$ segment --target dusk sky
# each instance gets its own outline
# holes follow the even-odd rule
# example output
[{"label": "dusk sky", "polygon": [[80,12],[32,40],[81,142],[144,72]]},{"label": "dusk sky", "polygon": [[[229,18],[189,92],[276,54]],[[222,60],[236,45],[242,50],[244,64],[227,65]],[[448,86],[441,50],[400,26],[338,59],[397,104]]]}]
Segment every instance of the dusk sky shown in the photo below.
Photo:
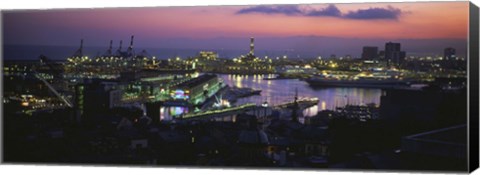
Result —
[{"label": "dusk sky", "polygon": [[[296,5],[223,6],[183,7],[163,7],[92,9],[59,10],[15,11],[3,12],[3,41],[5,45],[57,45],[76,46],[83,37],[86,46],[106,46],[112,38],[117,48],[118,40],[123,39],[125,48],[131,35],[135,35],[135,45],[139,47],[162,48],[203,48],[207,49],[219,46],[230,49],[237,47],[246,47],[236,49],[247,49],[249,37],[254,36],[258,39],[260,49],[309,48],[313,50],[318,48],[310,45],[316,43],[323,43],[322,38],[327,37],[332,44],[341,46],[350,40],[355,40],[358,50],[352,52],[357,53],[363,45],[380,45],[390,41],[408,41],[412,43],[418,42],[415,46],[401,45],[408,50],[409,46],[413,52],[419,52],[423,46],[430,52],[432,45],[438,46],[439,53],[444,47],[466,47],[468,27],[468,2],[412,2],[408,3],[378,3],[340,4]],[[296,37],[317,37],[315,42],[300,42]],[[296,41],[294,46],[285,43]],[[466,48],[457,48],[461,51]]]}]

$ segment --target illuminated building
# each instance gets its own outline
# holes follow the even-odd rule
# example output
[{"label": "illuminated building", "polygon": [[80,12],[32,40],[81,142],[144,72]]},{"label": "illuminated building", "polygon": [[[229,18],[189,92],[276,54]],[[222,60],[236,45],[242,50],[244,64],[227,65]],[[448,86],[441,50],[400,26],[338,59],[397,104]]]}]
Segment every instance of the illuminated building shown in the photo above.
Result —
[{"label": "illuminated building", "polygon": [[181,72],[169,71],[171,72],[166,71],[154,70],[144,69],[146,70],[138,70],[128,71],[124,71],[120,73],[120,80],[125,81],[135,81],[143,79],[150,81],[154,81],[172,78],[171,76],[164,76],[161,74],[167,74],[180,75],[185,72]]},{"label": "illuminated building", "polygon": [[32,70],[31,72],[32,66],[33,66],[37,63],[36,62],[30,61],[5,61],[3,66],[3,70],[4,76],[23,76],[31,74]]},{"label": "illuminated building", "polygon": [[218,55],[216,52],[212,51],[200,51],[196,57],[190,58],[186,60],[185,69],[186,70],[190,69],[194,70],[205,71],[205,72],[218,71],[222,67],[217,65],[224,63],[221,61],[223,60],[218,59]]},{"label": "illuminated building", "polygon": [[147,94],[152,97],[155,101],[164,99],[168,97],[169,84],[175,79],[175,75],[160,75],[162,76],[152,77],[143,78],[138,82],[139,84],[141,89],[141,93],[143,93]]},{"label": "illuminated building", "polygon": [[221,88],[222,88],[223,84],[220,80],[217,75],[213,74],[205,74],[190,80],[179,84],[172,89],[171,90],[171,95],[172,99],[177,100],[183,100],[195,105],[203,103],[206,99],[212,96]]},{"label": "illuminated building", "polygon": [[84,112],[84,88],[85,88],[83,84],[78,84],[76,85],[75,86],[75,103],[74,107],[75,113],[75,121],[77,122],[81,122],[82,117]]},{"label": "illuminated building", "polygon": [[202,60],[217,60],[218,56],[219,55],[215,52],[211,51],[200,51],[199,54],[199,59]]}]

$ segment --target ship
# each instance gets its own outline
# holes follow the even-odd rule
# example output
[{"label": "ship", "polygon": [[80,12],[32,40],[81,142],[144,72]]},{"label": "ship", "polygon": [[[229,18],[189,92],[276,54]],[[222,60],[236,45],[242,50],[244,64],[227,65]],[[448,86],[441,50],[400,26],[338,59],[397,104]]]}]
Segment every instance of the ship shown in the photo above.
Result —
[{"label": "ship", "polygon": [[235,86],[231,88],[229,92],[230,93],[236,96],[236,98],[240,98],[252,96],[257,95],[261,95],[262,90],[255,89],[249,88],[243,88],[235,87]]},{"label": "ship", "polygon": [[388,73],[384,72],[368,73],[363,72],[356,75],[345,75],[323,74],[314,76],[310,78],[306,79],[306,81],[310,86],[315,87],[351,87],[374,88],[400,88],[409,87],[413,79],[404,78],[398,75],[392,75]]},{"label": "ship", "polygon": [[[297,102],[300,108],[304,109],[318,104],[319,100],[318,98],[309,98],[305,97],[303,98],[299,98],[298,97]],[[276,105],[276,107],[281,108],[292,108],[294,106],[295,102],[296,101],[290,101]]]}]

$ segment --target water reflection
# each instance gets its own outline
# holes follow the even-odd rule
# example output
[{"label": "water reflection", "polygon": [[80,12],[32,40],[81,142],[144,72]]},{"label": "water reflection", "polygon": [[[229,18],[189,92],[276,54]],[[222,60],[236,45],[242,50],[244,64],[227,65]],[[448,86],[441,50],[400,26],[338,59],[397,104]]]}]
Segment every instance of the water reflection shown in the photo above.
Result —
[{"label": "water reflection", "polygon": [[[232,87],[235,86],[240,88],[247,87],[262,90],[261,96],[254,96],[238,99],[235,104],[254,103],[260,105],[266,101],[271,105],[275,105],[291,101],[295,95],[295,90],[297,87],[299,97],[317,97],[319,100],[319,104],[304,110],[303,115],[308,117],[316,115],[319,110],[333,110],[338,107],[342,107],[348,104],[355,105],[374,103],[378,105],[380,104],[380,97],[382,92],[380,89],[358,88],[327,88],[315,89],[309,86],[306,82],[295,79],[267,80],[270,78],[274,78],[275,74],[263,75],[238,75],[224,74],[219,76],[224,79],[225,83]],[[189,109],[186,107],[160,107],[160,120],[170,120],[177,116],[188,113]]]},{"label": "water reflection", "polygon": [[263,78],[272,78],[276,76],[272,74],[266,75],[256,75],[252,76],[242,75],[225,75],[227,74],[219,76],[225,79],[225,83],[231,86],[246,87],[262,90],[261,96],[254,96],[238,99],[237,104],[250,103],[255,103],[260,104],[266,101],[271,105],[274,105],[293,100],[295,93],[295,88],[299,89],[297,94],[301,97],[317,97],[319,100],[319,104],[304,111],[304,115],[309,116],[315,115],[318,110],[332,110],[338,107],[342,107],[348,104],[357,105],[372,103],[379,105],[380,103],[381,89],[357,88],[327,88],[315,89],[309,86],[306,82],[295,79],[267,80]]},{"label": "water reflection", "polygon": [[174,119],[174,118],[182,115],[188,113],[189,109],[187,107],[173,106],[161,106],[160,109],[160,120],[166,120],[168,121]]},{"label": "water reflection", "polygon": [[314,116],[318,113],[319,109],[318,110],[318,105],[314,105],[316,106],[313,106],[304,110],[303,112],[303,116]]}]

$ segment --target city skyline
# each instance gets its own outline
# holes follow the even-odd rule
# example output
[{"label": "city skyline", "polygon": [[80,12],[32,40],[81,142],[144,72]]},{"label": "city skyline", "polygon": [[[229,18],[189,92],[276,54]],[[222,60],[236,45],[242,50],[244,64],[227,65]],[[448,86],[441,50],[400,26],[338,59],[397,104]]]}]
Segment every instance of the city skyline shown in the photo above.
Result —
[{"label": "city skyline", "polygon": [[380,46],[387,41],[419,43],[411,46],[404,44],[405,50],[411,54],[423,50],[440,54],[445,47],[456,47],[460,55],[466,46],[467,30],[467,15],[466,2],[442,2],[428,3],[413,2],[409,3],[342,4],[288,5],[227,6],[125,8],[59,10],[39,11],[8,11],[4,13],[4,45],[44,45],[77,46],[80,39],[85,39],[85,46],[108,46],[108,42],[113,39],[115,47],[120,39],[127,41],[127,37],[133,34],[137,36],[135,46],[145,48],[173,48],[206,49],[214,48],[231,49],[245,48],[244,38],[253,37],[258,38],[258,49],[263,50],[296,50],[316,52],[322,48],[326,50],[333,50],[327,45],[340,46],[344,43],[351,43],[356,45],[338,49],[337,53],[326,53],[342,55],[346,54],[359,55],[362,46],[369,45]]},{"label": "city skyline", "polygon": [[425,3],[394,3],[220,6],[50,10],[30,11],[11,11],[3,13],[3,81],[4,161],[12,163],[32,163],[131,166],[137,165],[162,166],[227,167],[301,169],[322,169],[421,170],[467,172],[470,167],[468,129],[469,115],[476,116],[468,107],[472,98],[471,87],[475,83],[472,66],[476,59],[472,49],[479,41],[467,39],[467,31],[479,22],[472,19],[472,5],[465,2],[429,2]]}]

